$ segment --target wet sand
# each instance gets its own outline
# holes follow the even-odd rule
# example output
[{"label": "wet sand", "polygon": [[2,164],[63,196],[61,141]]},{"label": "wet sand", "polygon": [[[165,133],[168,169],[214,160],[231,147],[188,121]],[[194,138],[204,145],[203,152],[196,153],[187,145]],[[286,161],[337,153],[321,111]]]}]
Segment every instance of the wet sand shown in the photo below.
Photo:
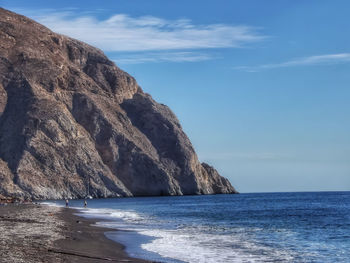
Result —
[{"label": "wet sand", "polygon": [[100,262],[126,262],[145,263],[150,261],[141,260],[128,257],[124,250],[124,246],[106,238],[104,233],[112,230],[93,226],[96,221],[74,215],[75,210],[70,209],[31,204],[26,204],[20,205],[10,204],[6,206],[0,206],[0,256],[1,262],[7,263],[22,262],[77,262],[81,263]]}]

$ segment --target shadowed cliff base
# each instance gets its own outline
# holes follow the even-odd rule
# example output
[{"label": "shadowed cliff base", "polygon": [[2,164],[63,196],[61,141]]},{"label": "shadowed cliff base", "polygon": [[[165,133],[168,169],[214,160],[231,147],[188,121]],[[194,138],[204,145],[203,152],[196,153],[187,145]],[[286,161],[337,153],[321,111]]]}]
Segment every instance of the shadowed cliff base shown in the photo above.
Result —
[{"label": "shadowed cliff base", "polygon": [[155,102],[150,95],[143,92],[133,77],[118,68],[99,50],[84,43],[53,32],[34,21],[0,8],[0,194],[14,197],[40,199],[81,198],[89,194],[94,197],[207,194],[237,193],[228,180],[220,176],[213,167],[200,163],[189,139],[183,131],[177,118],[167,106]]}]

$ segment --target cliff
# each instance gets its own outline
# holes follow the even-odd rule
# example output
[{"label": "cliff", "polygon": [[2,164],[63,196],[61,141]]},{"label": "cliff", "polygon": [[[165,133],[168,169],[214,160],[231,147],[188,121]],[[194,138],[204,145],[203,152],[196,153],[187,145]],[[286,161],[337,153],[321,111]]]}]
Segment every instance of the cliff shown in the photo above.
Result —
[{"label": "cliff", "polygon": [[40,199],[78,198],[86,196],[88,189],[90,194],[95,197],[208,194],[236,192],[228,180],[220,176],[214,168],[199,162],[191,143],[183,131],[177,118],[167,106],[156,102],[140,88],[134,78],[117,67],[99,50],[84,43],[53,32],[34,21],[6,10],[0,8],[0,194],[6,196]]}]

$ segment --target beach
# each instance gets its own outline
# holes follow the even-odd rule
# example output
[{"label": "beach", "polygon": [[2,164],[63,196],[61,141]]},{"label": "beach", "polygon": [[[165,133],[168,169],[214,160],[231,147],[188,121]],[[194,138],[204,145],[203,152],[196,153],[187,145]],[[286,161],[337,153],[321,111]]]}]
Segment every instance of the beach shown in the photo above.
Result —
[{"label": "beach", "polygon": [[350,257],[350,216],[350,192],[302,192],[300,193],[263,193],[232,195],[114,198],[88,200],[88,206],[83,208],[83,200],[69,200],[70,209],[64,208],[64,200],[51,200],[39,205],[33,204],[0,206],[0,262],[109,262],[136,262],[193,263],[204,262],[208,263],[273,262],[348,262]]},{"label": "beach", "polygon": [[30,204],[9,204],[5,206],[0,206],[0,258],[2,263],[25,262],[113,262],[133,262],[137,263],[150,262],[139,259],[130,258],[124,251],[124,246],[106,238],[104,233],[112,230],[93,226],[96,221],[74,215],[75,210],[44,205]]}]

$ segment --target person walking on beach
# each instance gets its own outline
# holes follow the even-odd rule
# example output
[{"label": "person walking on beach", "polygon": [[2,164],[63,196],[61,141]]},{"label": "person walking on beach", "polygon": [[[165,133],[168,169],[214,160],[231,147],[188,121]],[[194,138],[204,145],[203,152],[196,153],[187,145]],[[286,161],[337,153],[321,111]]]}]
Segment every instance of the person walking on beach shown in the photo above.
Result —
[{"label": "person walking on beach", "polygon": [[67,198],[65,201],[66,205],[67,208],[69,206],[69,202]]},{"label": "person walking on beach", "polygon": [[88,207],[87,206],[87,202],[88,201],[84,200],[84,208]]}]

